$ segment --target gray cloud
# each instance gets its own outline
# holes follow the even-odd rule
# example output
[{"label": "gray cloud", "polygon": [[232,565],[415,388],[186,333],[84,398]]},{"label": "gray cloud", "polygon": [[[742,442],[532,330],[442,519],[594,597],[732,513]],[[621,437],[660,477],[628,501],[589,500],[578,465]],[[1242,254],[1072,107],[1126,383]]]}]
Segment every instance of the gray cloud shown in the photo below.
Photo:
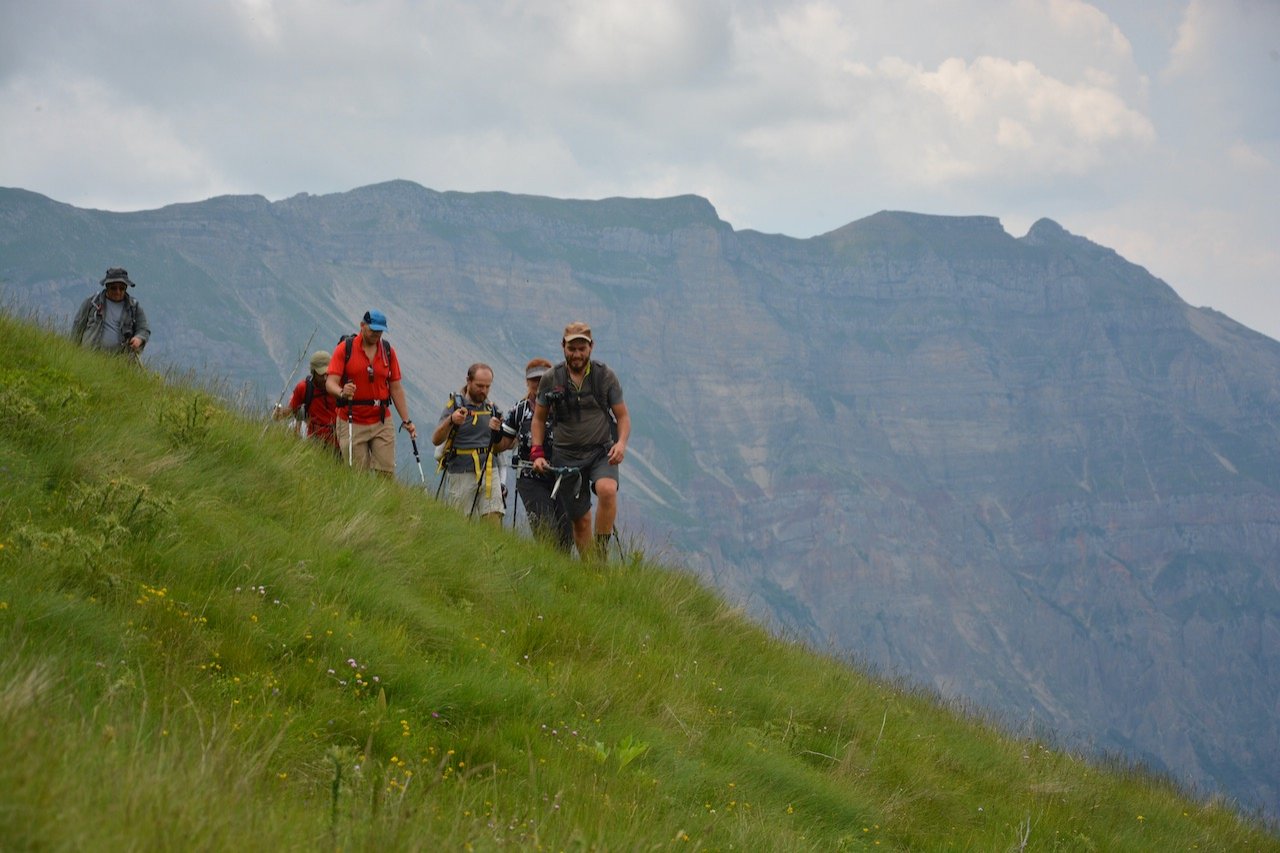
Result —
[{"label": "gray cloud", "polygon": [[1280,317],[1269,295],[1280,268],[1271,245],[1277,232],[1280,6],[1261,0],[1158,2],[1143,0],[979,0],[942,4],[916,0],[660,0],[640,5],[620,0],[570,0],[541,4],[391,0],[236,0],[225,3],[15,1],[0,10],[0,180],[77,204],[128,210],[229,192],[257,192],[277,199],[300,191],[327,192],[402,177],[439,189],[500,189],[565,197],[701,193],[734,225],[807,237],[884,208],[1000,216],[1015,234],[1045,215],[1150,267],[1194,303],[1212,304],[1272,335],[1280,335]]}]

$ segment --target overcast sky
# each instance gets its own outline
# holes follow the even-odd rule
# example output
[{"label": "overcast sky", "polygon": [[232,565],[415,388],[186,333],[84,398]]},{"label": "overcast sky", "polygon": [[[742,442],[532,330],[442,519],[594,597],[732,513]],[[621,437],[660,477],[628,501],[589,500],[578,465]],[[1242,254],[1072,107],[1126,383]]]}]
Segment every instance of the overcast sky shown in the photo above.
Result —
[{"label": "overcast sky", "polygon": [[78,206],[130,211],[231,193],[258,193],[275,200],[301,192],[328,193],[401,177],[437,190],[502,190],[567,198],[706,196],[732,226],[809,238],[883,209],[998,216],[1015,237],[1043,215],[1147,268],[1192,304],[1211,306],[1280,339],[1280,0],[525,0],[229,0],[225,2],[0,0],[0,185],[22,187]]}]

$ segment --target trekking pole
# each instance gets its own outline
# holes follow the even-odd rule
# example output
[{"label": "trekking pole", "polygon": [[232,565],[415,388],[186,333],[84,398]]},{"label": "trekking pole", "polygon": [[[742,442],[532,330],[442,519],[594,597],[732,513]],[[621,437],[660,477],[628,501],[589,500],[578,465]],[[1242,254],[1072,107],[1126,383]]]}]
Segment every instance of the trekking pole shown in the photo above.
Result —
[{"label": "trekking pole", "polygon": [[457,431],[457,425],[453,423],[444,443],[444,450],[442,454],[439,458],[439,463],[441,474],[435,496],[436,500],[440,499],[448,471],[448,466],[456,456],[456,449],[453,444]]},{"label": "trekking pole", "polygon": [[352,404],[348,401],[347,410],[348,438],[348,466],[353,468],[353,435]]},{"label": "trekking pole", "polygon": [[[416,443],[416,439],[411,434],[411,444],[414,458],[417,465],[424,488],[425,490],[426,484],[425,475],[421,463],[418,447]],[[404,428],[402,423],[399,429],[403,430]]]},{"label": "trekking pole", "polygon": [[287,376],[285,385],[277,399],[272,414],[260,435],[259,440],[267,433],[274,419],[274,410],[279,408],[285,394],[288,390],[292,382],[292,378],[296,373],[307,353],[309,349],[314,336],[318,331],[318,327],[316,327],[303,348],[298,359],[293,368]]},{"label": "trekking pole", "polygon": [[489,460],[492,454],[492,443],[484,451],[484,457],[480,465],[480,472],[477,481],[477,485],[472,504],[468,517],[472,518],[479,504],[480,494],[484,484]]}]

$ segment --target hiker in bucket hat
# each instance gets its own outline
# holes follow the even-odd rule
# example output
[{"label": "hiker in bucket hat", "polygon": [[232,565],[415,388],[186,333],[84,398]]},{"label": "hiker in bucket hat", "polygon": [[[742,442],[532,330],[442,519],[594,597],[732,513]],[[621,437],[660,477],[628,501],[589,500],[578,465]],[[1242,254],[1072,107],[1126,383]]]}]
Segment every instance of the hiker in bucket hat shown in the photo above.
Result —
[{"label": "hiker in bucket hat", "polygon": [[83,301],[73,321],[72,337],[77,343],[88,348],[139,356],[149,339],[151,332],[145,313],[137,299],[128,294],[127,289],[135,285],[124,268],[109,268],[100,283],[103,290]]}]

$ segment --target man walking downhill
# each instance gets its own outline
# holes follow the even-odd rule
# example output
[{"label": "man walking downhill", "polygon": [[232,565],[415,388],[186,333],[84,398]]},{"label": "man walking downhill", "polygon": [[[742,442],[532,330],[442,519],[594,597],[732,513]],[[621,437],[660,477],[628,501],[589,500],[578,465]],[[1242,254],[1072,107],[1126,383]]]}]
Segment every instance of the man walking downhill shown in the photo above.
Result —
[{"label": "man walking downhill", "polygon": [[432,445],[444,447],[440,462],[443,469],[445,502],[465,513],[501,525],[505,510],[501,483],[495,475],[494,456],[503,437],[501,412],[488,398],[493,379],[492,369],[487,364],[477,363],[468,368],[465,386],[457,393],[451,394],[432,436]]},{"label": "man walking downhill", "polygon": [[352,466],[392,477],[395,471],[395,430],[390,420],[390,406],[394,406],[411,438],[416,440],[416,430],[409,415],[396,351],[382,338],[388,324],[385,315],[380,310],[369,310],[363,316],[358,333],[343,338],[333,352],[327,368],[326,387],[328,393],[337,399],[338,419],[335,425],[342,459]]},{"label": "man walking downhill", "polygon": [[150,336],[150,330],[145,313],[137,299],[127,294],[127,288],[135,286],[124,268],[109,268],[101,281],[102,291],[86,299],[79,309],[73,323],[72,337],[80,345],[112,352],[129,354],[138,359]]},{"label": "man walking downhill", "polygon": [[[578,468],[581,474],[579,482],[570,485],[563,501],[572,523],[575,543],[582,559],[605,558],[617,516],[618,467],[623,460],[630,431],[630,419],[617,376],[602,363],[591,359],[593,344],[591,330],[585,323],[573,322],[566,327],[561,341],[565,360],[540,378],[531,430],[532,440],[531,455],[536,473],[546,473],[549,466],[545,445],[548,416],[554,419],[555,439],[550,466]],[[592,540],[591,491],[595,491],[598,500]]]}]

